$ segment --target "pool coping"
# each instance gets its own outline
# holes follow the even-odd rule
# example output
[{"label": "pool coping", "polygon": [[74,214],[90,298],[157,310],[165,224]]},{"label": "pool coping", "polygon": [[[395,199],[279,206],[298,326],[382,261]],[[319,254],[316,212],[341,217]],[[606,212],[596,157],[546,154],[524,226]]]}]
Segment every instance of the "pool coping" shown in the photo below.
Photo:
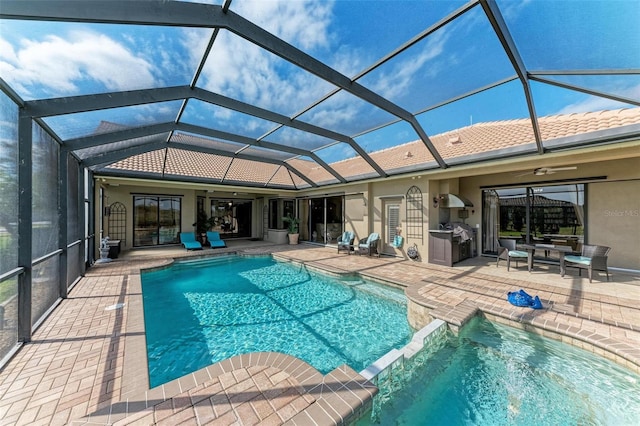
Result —
[{"label": "pool coping", "polygon": [[[475,316],[480,315],[491,321],[507,325],[527,331],[583,349],[610,360],[640,375],[640,348],[593,331],[544,318],[542,314],[553,310],[553,305],[547,302],[543,310],[536,310],[526,307],[517,307],[510,305],[506,307],[499,307],[494,304],[477,300],[473,301],[466,299],[460,303],[452,306],[431,300],[421,292],[422,288],[417,289],[413,288],[407,289],[406,294],[410,302],[428,309],[429,318],[440,319],[448,323],[450,328],[456,332]],[[612,323],[615,327],[636,331],[634,325],[621,323]],[[584,320],[604,324],[607,322],[588,318],[580,318]],[[579,316],[561,310],[556,312],[571,317]]]}]

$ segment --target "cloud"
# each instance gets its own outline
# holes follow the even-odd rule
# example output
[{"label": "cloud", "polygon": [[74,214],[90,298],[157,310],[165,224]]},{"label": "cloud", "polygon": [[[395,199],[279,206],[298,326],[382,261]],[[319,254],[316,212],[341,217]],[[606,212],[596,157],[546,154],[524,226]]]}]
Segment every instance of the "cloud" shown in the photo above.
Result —
[{"label": "cloud", "polygon": [[507,21],[512,21],[518,18],[522,14],[527,12],[525,10],[532,0],[522,0],[518,1],[512,0],[513,1],[501,3],[502,14]]},{"label": "cloud", "polygon": [[[591,112],[605,110],[612,110],[630,107],[636,107],[633,105],[628,105],[611,99],[595,96],[589,96],[585,99],[566,106],[559,110],[554,114],[565,114]],[[610,90],[609,93],[624,93],[626,98],[633,99],[640,99],[640,85],[634,86],[619,90]]]},{"label": "cloud", "polygon": [[236,4],[232,3],[232,9],[242,16],[284,40],[306,51],[321,47],[328,47],[329,43],[328,29],[331,19],[333,1],[295,1],[285,0],[279,1],[245,0]]},{"label": "cloud", "polygon": [[427,38],[426,43],[420,50],[411,55],[404,55],[405,59],[398,62],[388,71],[382,75],[372,89],[386,97],[393,99],[403,95],[409,94],[410,90],[413,86],[415,79],[422,72],[432,74],[437,73],[443,67],[432,67],[427,69],[424,65],[441,56],[445,50],[445,45],[450,37],[450,32],[443,29],[431,35]]},{"label": "cloud", "polygon": [[[21,39],[18,46],[7,49],[8,42],[0,39],[0,51],[9,53],[0,54],[0,70],[10,84],[16,88],[27,88],[29,92],[45,90],[37,96],[57,96],[78,94],[81,86],[88,83],[99,83],[105,90],[116,91],[153,87],[156,83],[152,70],[152,64],[110,37],[90,31],[71,31],[64,36],[56,35],[48,35],[41,40]],[[98,89],[91,92],[102,91]]]},{"label": "cloud", "polygon": [[[197,85],[208,90],[287,115],[294,115],[335,89],[333,85],[224,29],[218,35]],[[366,66],[365,51],[341,43],[331,31],[331,27],[334,23],[333,2],[319,1],[244,1],[233,3],[230,10],[313,56],[324,57],[329,51],[334,67],[346,75],[353,75]],[[351,96],[335,97],[304,115],[303,120],[338,131],[348,123],[353,122],[361,111],[363,103]],[[193,33],[187,32],[185,40],[197,53],[204,51],[208,39],[197,38]],[[247,129],[250,124],[234,122],[233,127]],[[299,138],[301,134],[296,133],[294,137]],[[216,119],[224,119],[219,114]],[[278,137],[282,137],[282,132],[278,132]]]},{"label": "cloud", "polygon": [[322,127],[334,128],[340,124],[353,122],[358,119],[360,111],[359,106],[352,97],[336,95],[329,100],[312,110],[310,116],[313,123]]},{"label": "cloud", "polygon": [[[313,102],[330,90],[331,86],[322,80],[282,59],[227,31],[220,31],[208,58],[198,85],[208,90],[286,114],[292,114],[301,108]],[[328,27],[330,23],[331,2],[287,2],[265,1],[243,2],[232,4],[232,10],[240,15],[274,33],[289,43],[309,52],[316,48],[328,48]],[[198,41],[198,52],[202,52],[208,40]],[[195,41],[193,34],[187,34],[188,41]]]},{"label": "cloud", "polygon": [[0,38],[0,59],[4,65],[4,63],[16,63],[18,59],[15,51],[12,45],[4,39]]}]

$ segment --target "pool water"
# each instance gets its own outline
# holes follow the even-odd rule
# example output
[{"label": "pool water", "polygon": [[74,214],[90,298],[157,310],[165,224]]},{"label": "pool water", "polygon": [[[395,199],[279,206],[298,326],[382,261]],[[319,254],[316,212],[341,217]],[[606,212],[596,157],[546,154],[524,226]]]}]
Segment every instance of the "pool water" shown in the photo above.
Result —
[{"label": "pool water", "polygon": [[[459,338],[450,335],[446,342],[426,359],[422,359],[395,378],[396,383],[381,384],[380,398],[376,397],[373,414],[357,422],[358,426],[376,424],[389,425],[640,425],[640,376],[609,361],[577,348],[527,332],[481,320],[475,320],[472,324],[462,329]],[[389,388],[395,388],[395,393],[389,392]]]},{"label": "pool water", "polygon": [[401,290],[353,278],[339,280],[309,271],[300,265],[278,262],[269,257],[248,257],[227,256],[208,260],[176,263],[169,268],[143,272],[142,283],[150,383],[152,388],[211,364],[239,354],[263,351],[281,352],[304,360],[324,374],[345,363],[359,372],[393,348],[403,347],[414,333],[407,321],[406,298]]}]

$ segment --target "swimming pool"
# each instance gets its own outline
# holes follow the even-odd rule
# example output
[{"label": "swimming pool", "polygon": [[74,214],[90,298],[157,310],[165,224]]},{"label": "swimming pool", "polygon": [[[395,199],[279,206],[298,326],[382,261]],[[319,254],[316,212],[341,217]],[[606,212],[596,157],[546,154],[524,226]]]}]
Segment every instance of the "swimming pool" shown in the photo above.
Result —
[{"label": "swimming pool", "polygon": [[377,424],[388,425],[633,425],[640,424],[640,376],[607,360],[575,347],[506,326],[479,319],[475,319],[461,330],[459,337],[449,336],[435,352],[422,359],[418,356],[414,366],[409,363],[402,374],[395,373],[394,382],[380,384],[381,390],[374,402],[373,415],[358,421],[357,426]]},{"label": "swimming pool", "polygon": [[177,262],[168,268],[142,272],[142,283],[150,385],[154,387],[208,365],[239,354],[263,351],[281,352],[304,360],[324,374],[345,363],[358,372],[393,348],[403,347],[414,333],[407,321],[406,298],[401,290],[354,278],[336,279],[307,270],[304,266],[275,261],[270,256],[254,257],[225,256],[201,261]]}]

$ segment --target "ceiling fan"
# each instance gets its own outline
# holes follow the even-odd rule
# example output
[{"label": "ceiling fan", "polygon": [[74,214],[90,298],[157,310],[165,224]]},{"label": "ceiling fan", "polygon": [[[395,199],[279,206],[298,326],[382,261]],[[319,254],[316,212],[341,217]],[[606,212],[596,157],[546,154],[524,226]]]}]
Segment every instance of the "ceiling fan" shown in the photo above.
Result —
[{"label": "ceiling fan", "polygon": [[533,174],[537,176],[541,176],[546,175],[553,174],[560,171],[576,170],[578,166],[567,166],[565,167],[543,167],[534,169]]},{"label": "ceiling fan", "polygon": [[566,166],[564,167],[543,167],[537,168],[530,172],[519,174],[516,176],[523,176],[527,175],[532,174],[536,176],[543,176],[552,174],[563,171],[576,170],[578,166]]}]

